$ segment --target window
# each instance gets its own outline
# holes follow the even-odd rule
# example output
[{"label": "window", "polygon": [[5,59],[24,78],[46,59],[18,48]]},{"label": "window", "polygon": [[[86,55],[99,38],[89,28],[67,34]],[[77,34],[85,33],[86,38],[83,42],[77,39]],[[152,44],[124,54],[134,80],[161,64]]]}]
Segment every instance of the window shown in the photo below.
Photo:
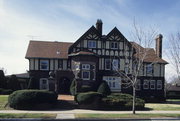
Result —
[{"label": "window", "polygon": [[40,60],[40,70],[49,70],[49,61],[47,60]]},{"label": "window", "polygon": [[144,80],[143,87],[145,89],[149,89],[149,81],[148,80]]},{"label": "window", "polygon": [[106,81],[111,90],[121,90],[121,78],[120,77],[112,76],[103,76],[103,80]]},{"label": "window", "polygon": [[105,59],[105,68],[106,70],[110,70],[111,68],[111,64],[110,59]]},{"label": "window", "polygon": [[90,64],[82,64],[82,69],[85,70],[90,70]]},{"label": "window", "polygon": [[152,64],[148,64],[146,67],[147,74],[152,74],[153,70]]},{"label": "window", "polygon": [[49,90],[49,86],[48,79],[46,78],[41,78],[40,81],[40,89],[45,90]]},{"label": "window", "polygon": [[150,89],[155,89],[155,80],[151,80],[150,83]]},{"label": "window", "polygon": [[162,89],[162,80],[157,80],[157,89],[160,89],[158,90]]},{"label": "window", "polygon": [[85,80],[89,80],[90,78],[90,72],[88,71],[82,71],[82,78]]},{"label": "window", "polygon": [[111,49],[118,49],[118,43],[116,42],[111,42]]},{"label": "window", "polygon": [[137,82],[136,86],[136,90],[140,90],[141,88],[141,80],[138,79]]},{"label": "window", "polygon": [[96,48],[96,41],[89,40],[88,43],[88,47],[91,48]]},{"label": "window", "polygon": [[119,63],[118,59],[113,59],[112,65],[113,69],[114,70],[118,70]]}]

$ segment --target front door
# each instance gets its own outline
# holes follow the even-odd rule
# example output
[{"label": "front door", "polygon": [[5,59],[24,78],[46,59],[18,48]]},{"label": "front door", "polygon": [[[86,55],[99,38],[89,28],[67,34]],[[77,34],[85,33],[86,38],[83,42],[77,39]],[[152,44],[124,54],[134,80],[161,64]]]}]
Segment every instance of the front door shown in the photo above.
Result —
[{"label": "front door", "polygon": [[64,77],[60,79],[59,88],[59,92],[61,93],[68,94],[70,92],[70,88],[71,82],[67,77]]}]

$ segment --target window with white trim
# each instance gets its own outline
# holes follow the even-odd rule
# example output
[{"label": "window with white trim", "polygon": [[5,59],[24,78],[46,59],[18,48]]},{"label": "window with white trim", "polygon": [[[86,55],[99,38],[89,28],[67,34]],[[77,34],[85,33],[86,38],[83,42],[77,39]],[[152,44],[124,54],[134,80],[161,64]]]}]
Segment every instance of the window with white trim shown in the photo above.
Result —
[{"label": "window with white trim", "polygon": [[88,43],[88,48],[96,48],[96,41],[93,40],[89,40]]},{"label": "window with white trim", "polygon": [[157,80],[157,89],[160,90],[162,89],[162,80]]},{"label": "window with white trim", "polygon": [[90,64],[82,64],[82,69],[85,70],[90,70]]},{"label": "window with white trim", "polygon": [[49,61],[47,60],[40,60],[40,70],[49,70]]},{"label": "window with white trim", "polygon": [[45,90],[49,90],[49,83],[47,78],[41,78],[40,81],[40,89]]},{"label": "window with white trim", "polygon": [[105,59],[105,68],[106,70],[110,70],[111,68],[111,64],[110,59]]},{"label": "window with white trim", "polygon": [[146,70],[147,74],[152,74],[153,72],[153,65],[151,64],[147,64],[146,66]]},{"label": "window with white trim", "polygon": [[111,49],[118,49],[118,42],[111,42]]},{"label": "window with white trim", "polygon": [[85,80],[90,80],[90,71],[82,71],[82,78]]},{"label": "window with white trim", "polygon": [[119,62],[118,59],[113,59],[112,64],[113,71],[114,70],[118,70],[119,66]]},{"label": "window with white trim", "polygon": [[150,83],[150,89],[155,89],[155,80],[151,80]]},{"label": "window with white trim", "polygon": [[149,80],[144,80],[143,85],[143,89],[149,89]]}]

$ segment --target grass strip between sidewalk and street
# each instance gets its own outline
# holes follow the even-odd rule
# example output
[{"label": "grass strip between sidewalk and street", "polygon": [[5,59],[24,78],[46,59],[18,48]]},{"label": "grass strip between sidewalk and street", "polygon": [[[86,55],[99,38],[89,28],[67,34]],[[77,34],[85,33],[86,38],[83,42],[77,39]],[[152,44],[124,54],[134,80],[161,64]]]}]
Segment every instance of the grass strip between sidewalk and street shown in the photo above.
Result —
[{"label": "grass strip between sidewalk and street", "polygon": [[41,113],[35,113],[37,114],[33,113],[0,113],[0,118],[56,118],[56,114],[51,114],[45,113],[47,114],[43,113],[45,114]]},{"label": "grass strip between sidewalk and street", "polygon": [[169,118],[179,118],[180,116],[180,114],[149,114],[139,113],[134,115],[132,114],[75,114],[75,117],[81,119],[85,118],[84,119],[88,118],[93,119],[97,118],[101,119],[105,119],[118,118],[139,118],[137,119],[141,118],[139,119],[143,118],[141,119],[148,118],[159,118],[163,117],[164,119],[164,117]]}]

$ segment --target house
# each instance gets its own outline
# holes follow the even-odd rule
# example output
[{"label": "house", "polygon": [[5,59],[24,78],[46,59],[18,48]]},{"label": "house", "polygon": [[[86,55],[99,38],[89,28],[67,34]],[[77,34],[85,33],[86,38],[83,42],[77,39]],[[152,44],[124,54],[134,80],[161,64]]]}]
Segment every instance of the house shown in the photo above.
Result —
[{"label": "house", "polygon": [[[29,45],[27,50],[26,57],[29,61],[29,71],[30,77],[35,77],[37,80],[37,84],[40,89],[47,89],[52,90],[55,88],[57,88],[59,92],[68,92],[72,79],[76,79],[78,83],[78,90],[82,85],[97,86],[102,80],[106,80],[112,92],[119,92],[130,93],[132,89],[126,88],[125,89],[122,83],[123,79],[116,72],[117,68],[118,69],[125,72],[131,74],[133,70],[133,66],[132,62],[137,53],[136,49],[140,48],[143,50],[148,50],[148,57],[146,57],[143,63],[143,67],[141,73],[139,73],[137,88],[137,94],[141,96],[158,97],[164,97],[164,85],[165,65],[168,63],[162,59],[162,34],[158,35],[156,39],[156,49],[150,48],[144,48],[136,43],[128,41],[116,27],[111,30],[107,35],[103,35],[102,32],[103,24],[101,20],[97,20],[96,27],[93,26],[88,29],[78,40],[73,43],[65,42],[61,42],[53,41],[55,42],[39,41],[30,41]],[[50,77],[49,72],[53,71],[55,72],[55,81]],[[153,61],[156,61],[156,64],[152,64]],[[126,64],[130,65],[127,69]],[[54,85],[57,84],[57,87]]]}]

